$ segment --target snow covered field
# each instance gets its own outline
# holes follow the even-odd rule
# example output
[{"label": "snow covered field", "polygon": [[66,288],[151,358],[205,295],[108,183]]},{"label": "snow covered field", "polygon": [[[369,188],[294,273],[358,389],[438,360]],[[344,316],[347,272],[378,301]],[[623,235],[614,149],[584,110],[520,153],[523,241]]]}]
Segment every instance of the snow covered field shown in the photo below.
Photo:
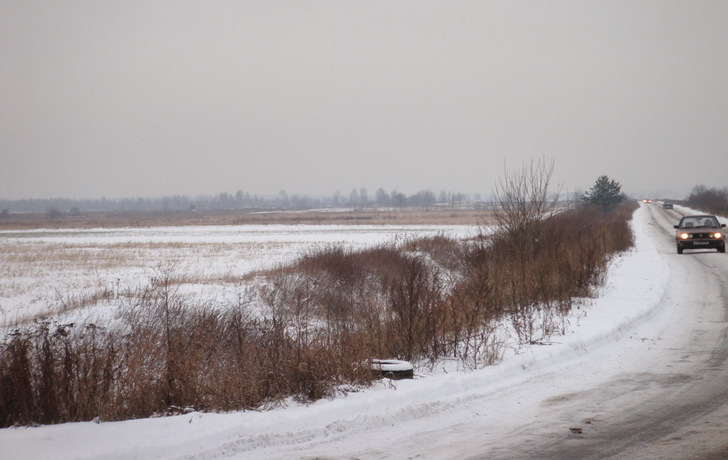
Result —
[{"label": "snow covered field", "polygon": [[398,239],[439,234],[460,237],[472,235],[476,229],[470,226],[406,226],[272,225],[251,225],[247,226],[220,226],[61,230],[0,231],[0,318],[0,331],[47,313],[60,310],[71,299],[108,297],[121,290],[145,286],[157,270],[170,270],[190,281],[184,288],[184,292],[220,302],[235,299],[238,279],[251,271],[269,268],[288,261],[314,248],[334,244],[357,249]]},{"label": "snow covered field", "polygon": [[[261,459],[308,458],[461,458],[479,454],[492,443],[507,449],[508,435],[528,425],[527,436],[536,437],[553,419],[564,423],[563,431],[592,421],[574,420],[563,410],[564,395],[575,394],[623,368],[643,368],[647,360],[658,369],[672,334],[679,334],[675,319],[686,321],[674,306],[690,295],[689,283],[676,276],[672,257],[656,245],[656,235],[646,205],[635,212],[633,223],[637,247],[613,260],[607,281],[598,298],[573,313],[566,336],[554,336],[551,344],[510,351],[500,364],[468,373],[437,372],[398,382],[385,381],[370,389],[302,406],[291,401],[286,407],[260,412],[255,411],[220,414],[194,413],[170,417],[119,422],[83,423],[0,430],[0,458],[5,459],[156,459],[175,458],[196,459],[219,458]],[[394,229],[361,229],[360,235],[331,229],[327,237],[318,227],[292,235],[283,229],[293,252],[304,249],[307,244],[346,241],[357,246],[393,238]],[[99,236],[92,233],[85,235],[0,235],[3,244],[32,246],[72,241],[79,247]],[[273,245],[270,252],[262,251],[243,261],[233,256],[217,256],[231,264],[229,270],[250,271],[262,262],[273,263],[286,259],[285,250]],[[256,234],[225,235],[220,233],[178,234],[179,241],[186,244],[190,238],[206,238],[210,244],[255,243]],[[9,281],[3,277],[3,300],[11,307],[33,311],[27,297],[14,294],[13,287],[28,281]],[[123,243],[131,241],[158,241],[163,238],[143,231],[127,231],[105,236]],[[99,283],[110,283],[116,273],[98,272]],[[123,273],[141,275],[144,270],[136,266]],[[81,282],[81,273],[70,276],[72,284]],[[453,232],[466,234],[471,230],[461,227]],[[442,229],[415,229],[418,234]],[[627,399],[640,398],[640,394],[622,396]],[[260,243],[269,233],[262,231]],[[45,279],[61,283],[59,277]]]}]

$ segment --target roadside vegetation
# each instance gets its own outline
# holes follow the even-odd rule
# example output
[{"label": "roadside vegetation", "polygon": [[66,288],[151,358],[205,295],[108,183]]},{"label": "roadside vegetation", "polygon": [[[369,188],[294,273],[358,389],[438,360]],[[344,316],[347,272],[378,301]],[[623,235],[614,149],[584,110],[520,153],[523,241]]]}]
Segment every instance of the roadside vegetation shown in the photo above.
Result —
[{"label": "roadside vegetation", "polygon": [[585,206],[596,206],[606,212],[613,210],[621,203],[628,198],[621,191],[621,185],[616,181],[605,175],[599,177],[596,181],[594,186],[583,195],[582,200]]},{"label": "roadside vegetation", "polygon": [[687,199],[686,204],[692,208],[699,209],[712,214],[724,216],[728,216],[728,188],[719,189],[715,188],[708,188],[703,185],[694,187]]},{"label": "roadside vegetation", "polygon": [[507,334],[512,334],[520,344],[541,343],[564,331],[568,314],[603,282],[611,255],[628,249],[633,241],[629,220],[637,204],[625,201],[608,213],[596,206],[561,207],[548,190],[553,166],[538,161],[505,176],[496,189],[496,227],[482,226],[478,236],[464,241],[441,236],[411,239],[357,251],[336,245],[309,252],[291,264],[250,275],[237,302],[223,309],[178,295],[179,279],[175,271],[160,271],[145,287],[117,296],[117,312],[112,320],[65,323],[44,319],[5,335],[0,344],[0,427],[88,420],[120,420],[186,412],[260,409],[284,403],[290,397],[305,403],[367,386],[375,379],[370,360],[396,358],[427,366],[444,359],[457,359],[466,370],[497,363],[503,353]]}]

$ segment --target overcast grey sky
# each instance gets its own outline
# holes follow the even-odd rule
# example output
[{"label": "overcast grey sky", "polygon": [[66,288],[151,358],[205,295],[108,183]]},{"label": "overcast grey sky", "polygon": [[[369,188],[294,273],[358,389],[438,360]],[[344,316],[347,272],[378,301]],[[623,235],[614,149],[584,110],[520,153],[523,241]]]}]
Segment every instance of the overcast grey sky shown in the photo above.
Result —
[{"label": "overcast grey sky", "polygon": [[300,1],[0,0],[0,198],[110,198],[229,193],[276,194],[281,190],[308,195],[348,193],[353,187],[410,193],[425,189],[489,194],[498,175],[541,157],[555,162],[554,182],[568,191],[587,190],[603,173],[618,181],[633,196],[668,193],[683,197],[693,186],[728,187],[728,1],[540,1]]}]

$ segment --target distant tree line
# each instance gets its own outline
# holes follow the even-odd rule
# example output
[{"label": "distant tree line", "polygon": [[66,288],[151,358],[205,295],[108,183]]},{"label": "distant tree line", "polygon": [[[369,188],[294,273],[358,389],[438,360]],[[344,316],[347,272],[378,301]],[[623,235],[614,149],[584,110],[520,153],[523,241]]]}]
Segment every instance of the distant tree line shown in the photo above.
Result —
[{"label": "distant tree line", "polygon": [[424,190],[408,195],[395,190],[388,192],[381,187],[371,197],[366,188],[353,188],[348,195],[338,191],[329,196],[317,197],[298,194],[289,195],[284,189],[274,196],[252,195],[248,192],[238,191],[234,194],[225,192],[215,195],[193,197],[180,195],[169,196],[160,198],[82,199],[40,199],[0,200],[0,218],[9,216],[12,212],[57,214],[64,213],[79,214],[83,212],[165,211],[204,210],[265,209],[282,209],[301,210],[319,208],[344,207],[364,208],[368,207],[419,208],[429,208],[437,206],[453,206],[472,205],[482,200],[478,193],[471,197],[463,193],[442,191],[437,194],[430,190]]},{"label": "distant tree line", "polygon": [[702,184],[694,187],[687,199],[688,206],[705,211],[710,213],[724,216],[728,216],[728,186],[722,189],[712,188],[708,188]]}]

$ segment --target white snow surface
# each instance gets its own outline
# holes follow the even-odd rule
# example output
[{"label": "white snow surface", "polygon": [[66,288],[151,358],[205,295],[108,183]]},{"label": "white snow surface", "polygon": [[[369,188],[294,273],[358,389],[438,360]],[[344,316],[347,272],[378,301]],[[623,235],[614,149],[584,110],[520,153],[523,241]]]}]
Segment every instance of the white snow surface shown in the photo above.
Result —
[{"label": "white snow surface", "polygon": [[183,286],[181,292],[209,300],[214,299],[222,304],[234,302],[238,294],[235,282],[221,283],[221,279],[234,280],[256,270],[271,268],[287,262],[306,252],[331,245],[341,245],[354,250],[406,239],[443,234],[456,238],[472,236],[478,230],[471,226],[409,225],[243,225],[239,226],[200,226],[148,228],[7,230],[0,233],[0,331],[31,320],[38,315],[46,315],[65,301],[65,297],[80,298],[108,290],[116,292],[146,286],[150,278],[159,274],[155,270],[171,270],[176,274],[191,274],[200,281],[196,284]]},{"label": "white snow surface", "polygon": [[[509,350],[499,364],[473,371],[461,372],[434,371],[418,375],[413,380],[383,381],[371,388],[306,405],[290,402],[283,407],[262,411],[244,411],[232,413],[193,413],[176,416],[118,422],[86,422],[37,427],[17,427],[0,430],[0,459],[178,459],[224,458],[257,459],[300,458],[405,458],[418,455],[422,458],[455,458],[469,454],[467,440],[477,436],[483,442],[505,436],[523,421],[533,418],[544,400],[585,386],[622,367],[630,367],[630,360],[645,359],[642,354],[625,351],[625,344],[653,349],[662,343],[674,298],[688,294],[689,286],[675,282],[670,256],[656,248],[647,208],[643,206],[634,213],[635,248],[612,260],[606,283],[596,298],[588,301],[570,317],[567,334],[552,337],[551,344]],[[598,367],[590,366],[573,366],[575,362],[598,363]],[[659,352],[648,358],[659,362]],[[568,365],[568,376],[561,372]]]}]

